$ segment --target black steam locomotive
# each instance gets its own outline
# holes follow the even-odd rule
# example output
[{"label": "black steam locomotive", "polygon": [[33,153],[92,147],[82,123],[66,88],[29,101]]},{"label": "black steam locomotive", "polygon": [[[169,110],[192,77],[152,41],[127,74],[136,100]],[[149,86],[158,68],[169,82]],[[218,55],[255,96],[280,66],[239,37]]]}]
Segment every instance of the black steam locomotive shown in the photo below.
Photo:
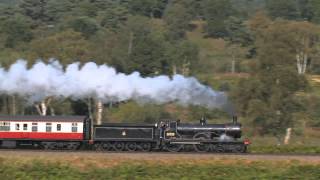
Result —
[{"label": "black steam locomotive", "polygon": [[114,123],[108,123],[101,125],[93,125],[90,118],[79,116],[53,116],[49,117],[39,116],[0,116],[0,147],[11,148],[15,148],[23,146],[41,147],[45,149],[72,149],[87,148],[104,151],[160,151],[164,150],[174,152],[182,151],[213,152],[246,152],[249,141],[247,140],[241,141],[241,124],[238,122],[235,116],[232,123],[222,124],[207,124],[204,118],[201,119],[199,124],[195,124],[181,123],[180,121],[166,120],[158,122],[154,124],[136,124]]},{"label": "black steam locomotive", "polygon": [[131,151],[135,151],[139,150],[143,151],[160,150],[166,150],[172,152],[177,152],[185,150],[194,150],[198,152],[246,152],[247,146],[251,143],[247,140],[241,141],[241,124],[237,122],[237,118],[235,116],[232,123],[222,124],[207,124],[205,118],[201,119],[199,124],[194,124],[182,123],[179,121],[166,120],[168,121],[161,121],[155,124],[133,124],[111,123],[100,125],[93,125],[93,139],[95,149],[100,150]]}]

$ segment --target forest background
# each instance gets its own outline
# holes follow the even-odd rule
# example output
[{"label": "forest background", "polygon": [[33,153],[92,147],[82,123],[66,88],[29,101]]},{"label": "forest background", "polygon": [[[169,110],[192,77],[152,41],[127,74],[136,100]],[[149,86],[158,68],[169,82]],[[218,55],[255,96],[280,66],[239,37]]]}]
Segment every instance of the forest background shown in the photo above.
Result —
[{"label": "forest background", "polygon": [[[76,61],[83,63],[90,61],[115,67],[119,72],[130,73],[138,70],[145,78],[163,74],[169,75],[178,74],[197,77],[202,83],[228,94],[244,127],[244,136],[255,139],[256,144],[283,144],[284,135],[290,130],[293,138],[290,144],[301,145],[319,145],[320,129],[320,1],[316,0],[62,0],[0,0],[0,65],[8,69],[19,58],[27,59],[30,66],[39,59],[47,62],[52,58],[58,59],[64,66]],[[145,122],[152,123],[161,119],[180,119],[184,121],[195,122],[204,115],[209,121],[214,123],[231,121],[231,115],[218,109],[212,110],[197,106],[182,107],[174,103],[161,105],[149,104],[142,105],[132,101],[103,103],[92,98],[80,100],[47,98],[32,105],[28,104],[24,98],[14,94],[1,94],[0,99],[0,114],[21,115],[25,114],[56,115],[91,115],[98,122]]]}]

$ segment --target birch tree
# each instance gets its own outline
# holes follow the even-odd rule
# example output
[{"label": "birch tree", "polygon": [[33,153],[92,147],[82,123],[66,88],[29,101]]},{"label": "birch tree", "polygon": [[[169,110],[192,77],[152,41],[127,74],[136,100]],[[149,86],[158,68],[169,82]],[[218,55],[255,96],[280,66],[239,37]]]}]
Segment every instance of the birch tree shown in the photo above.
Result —
[{"label": "birch tree", "polygon": [[298,74],[305,74],[307,70],[307,66],[310,60],[316,60],[314,55],[318,52],[317,51],[316,46],[319,41],[319,37],[320,29],[317,25],[312,24],[308,22],[298,22],[292,21],[294,22],[289,22],[287,27],[289,32],[291,32],[293,37],[294,46],[296,57],[296,62],[297,66]]},{"label": "birch tree", "polygon": [[100,99],[96,99],[95,103],[96,105],[96,123],[97,125],[101,125],[102,123],[103,106],[103,104],[101,100]]},{"label": "birch tree", "polygon": [[230,70],[233,75],[236,71],[236,66],[237,60],[238,62],[241,58],[242,59],[246,52],[244,51],[247,50],[243,48],[238,44],[230,44],[226,47],[227,51],[227,52],[231,59],[231,66]]},{"label": "birch tree", "polygon": [[[47,97],[40,102],[35,104],[35,107],[37,111],[40,114],[38,115],[45,116],[47,115],[48,107],[50,104],[53,98],[54,97]],[[51,106],[52,111],[51,109],[51,115],[54,115],[54,111]]]},{"label": "birch tree", "polygon": [[[287,64],[283,61],[288,61],[295,65],[297,70],[297,73],[301,75],[306,73],[308,66],[312,61],[316,61],[318,58],[315,56],[318,54],[317,45],[320,39],[320,30],[319,26],[305,21],[300,21],[278,20],[272,21],[260,13],[250,22],[251,29],[256,38],[256,42],[255,46],[265,46],[271,43],[279,48],[276,52],[283,57],[278,59],[274,59],[274,61],[281,61],[282,65]],[[276,48],[275,46],[271,46],[268,48]]]}]

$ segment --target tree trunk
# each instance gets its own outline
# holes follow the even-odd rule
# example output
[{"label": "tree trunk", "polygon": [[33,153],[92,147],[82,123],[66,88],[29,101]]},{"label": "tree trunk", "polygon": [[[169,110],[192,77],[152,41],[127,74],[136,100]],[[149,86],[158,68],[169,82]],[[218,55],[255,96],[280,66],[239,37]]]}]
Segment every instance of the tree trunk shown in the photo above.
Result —
[{"label": "tree trunk", "polygon": [[133,42],[133,32],[130,32],[129,39],[128,50],[128,54],[129,56],[132,52]]},{"label": "tree trunk", "polygon": [[10,106],[10,96],[8,96],[10,95],[6,96],[6,106],[7,114],[9,115],[11,113]]},{"label": "tree trunk", "polygon": [[96,124],[98,125],[102,124],[102,119],[103,105],[101,100],[97,100],[96,103]]},{"label": "tree trunk", "polygon": [[235,59],[233,56],[231,64],[231,73],[234,74],[235,72],[235,67],[236,61],[235,63]]},{"label": "tree trunk", "polygon": [[16,98],[14,94],[13,96],[12,94],[11,99],[12,103],[11,101],[12,109],[11,114],[14,115],[16,115]]},{"label": "tree trunk", "polygon": [[40,104],[41,108],[41,114],[39,115],[43,116],[46,116],[47,114],[47,106],[45,100],[43,100],[43,102],[42,100]]},{"label": "tree trunk", "polygon": [[[52,97],[48,97],[46,98],[39,103],[41,104],[35,104],[35,106],[39,115],[44,116],[48,115],[47,114],[48,107],[52,99]],[[50,109],[52,109],[51,107]]]},{"label": "tree trunk", "polygon": [[177,74],[177,66],[174,64],[172,68],[172,74],[175,75]]},{"label": "tree trunk", "polygon": [[91,98],[88,98],[87,104],[88,106],[88,110],[89,118],[92,119],[93,119],[92,114],[92,107]]},{"label": "tree trunk", "polygon": [[42,114],[41,109],[39,104],[36,104],[34,105],[39,115],[41,115]]},{"label": "tree trunk", "polygon": [[51,116],[55,116],[55,112],[54,108],[50,106],[49,110],[50,108],[50,114]]},{"label": "tree trunk", "polygon": [[185,57],[184,63],[182,65],[182,75],[187,76],[190,74],[190,64],[186,59]]},{"label": "tree trunk", "polygon": [[284,144],[287,145],[288,145],[291,137],[291,134],[292,128],[287,128],[286,133],[284,140]]},{"label": "tree trunk", "polygon": [[306,54],[303,56],[303,63],[302,70],[302,74],[305,74],[306,72],[307,64],[307,60],[308,58]]},{"label": "tree trunk", "polygon": [[297,67],[298,73],[299,74],[305,74],[306,72],[307,65],[308,55],[305,53],[301,51],[300,52],[296,54]]}]

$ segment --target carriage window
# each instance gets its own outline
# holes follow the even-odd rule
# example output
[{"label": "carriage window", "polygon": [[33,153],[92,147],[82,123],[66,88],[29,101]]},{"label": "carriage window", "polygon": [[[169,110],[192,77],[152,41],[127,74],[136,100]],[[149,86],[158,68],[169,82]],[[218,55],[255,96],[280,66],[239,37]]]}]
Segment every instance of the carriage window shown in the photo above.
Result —
[{"label": "carriage window", "polygon": [[72,123],[72,132],[77,132],[77,123]]},{"label": "carriage window", "polygon": [[18,124],[16,124],[15,127],[16,130],[20,130],[20,125]]},{"label": "carriage window", "polygon": [[57,131],[61,131],[61,124],[57,124]]},{"label": "carriage window", "polygon": [[37,132],[38,131],[37,124],[38,123],[32,123],[32,132]]},{"label": "carriage window", "polygon": [[10,122],[0,122],[0,131],[10,131]]},{"label": "carriage window", "polygon": [[27,124],[23,124],[23,130],[27,130]]},{"label": "carriage window", "polygon": [[51,132],[52,130],[52,123],[46,123],[46,132]]}]

